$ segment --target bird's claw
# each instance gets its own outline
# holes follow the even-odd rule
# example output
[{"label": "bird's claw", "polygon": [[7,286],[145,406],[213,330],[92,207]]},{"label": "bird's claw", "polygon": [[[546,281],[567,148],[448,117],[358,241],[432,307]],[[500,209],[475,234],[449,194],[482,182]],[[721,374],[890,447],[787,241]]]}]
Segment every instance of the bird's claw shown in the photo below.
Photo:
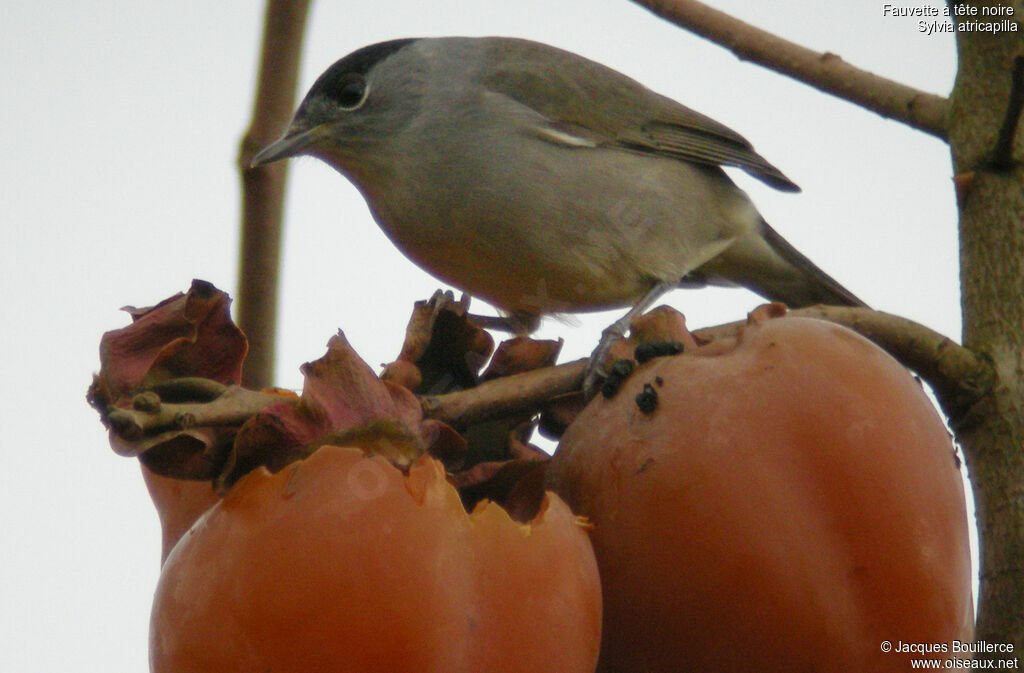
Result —
[{"label": "bird's claw", "polygon": [[605,367],[605,363],[608,358],[612,347],[616,342],[624,337],[624,330],[616,323],[603,330],[601,339],[590,357],[584,376],[582,389],[586,400],[592,399],[597,393],[603,380],[607,381],[612,374],[612,370]]}]

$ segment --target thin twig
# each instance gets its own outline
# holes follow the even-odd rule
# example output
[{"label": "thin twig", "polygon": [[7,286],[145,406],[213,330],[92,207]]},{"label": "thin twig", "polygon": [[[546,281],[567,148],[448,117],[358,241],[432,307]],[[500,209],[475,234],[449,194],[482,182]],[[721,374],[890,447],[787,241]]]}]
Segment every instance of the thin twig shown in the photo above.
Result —
[{"label": "thin twig", "polygon": [[[474,388],[457,392],[420,398],[425,416],[455,425],[466,425],[494,418],[502,418],[516,413],[535,411],[554,398],[579,389],[587,360],[578,361],[534,370],[485,382]],[[147,392],[139,396],[133,409],[111,409],[106,421],[117,435],[130,441],[165,432],[200,427],[238,427],[273,403],[297,404],[299,399],[232,386],[224,388],[224,393],[211,401],[171,403],[149,400]]]},{"label": "thin twig", "polygon": [[255,153],[282,132],[294,108],[303,35],[309,0],[267,0],[260,70],[251,123],[241,142],[238,161],[243,183],[242,221],[237,298],[237,323],[249,340],[249,351],[244,372],[244,384],[253,387],[265,387],[272,381],[276,328],[278,271],[287,161],[255,168],[248,167]]},{"label": "thin twig", "polygon": [[202,402],[171,403],[161,402],[144,406],[137,405],[131,409],[112,409],[107,418],[109,425],[120,437],[132,440],[169,431],[182,430],[197,427],[238,427],[268,406],[276,403],[297,404],[299,399],[232,386],[225,388],[225,392],[213,400]]},{"label": "thin twig", "polygon": [[992,166],[997,170],[1009,171],[1013,164],[1013,151],[1016,132],[1018,128],[1024,104],[1024,55],[1018,55],[1014,59],[1011,81],[1011,89],[1006,111],[993,154]]},{"label": "thin twig", "polygon": [[464,426],[490,419],[506,417],[518,413],[536,411],[555,397],[579,390],[588,360],[578,360],[569,363],[530,371],[489,381],[471,389],[434,396],[422,396],[420,400],[426,417],[435,419],[457,426]]},{"label": "thin twig", "polygon": [[946,117],[948,101],[940,96],[924,92],[857,68],[831,53],[819,53],[781,38],[693,0],[632,0],[664,19],[731,50],[739,59],[751,61],[828,93],[945,140],[947,131]]}]

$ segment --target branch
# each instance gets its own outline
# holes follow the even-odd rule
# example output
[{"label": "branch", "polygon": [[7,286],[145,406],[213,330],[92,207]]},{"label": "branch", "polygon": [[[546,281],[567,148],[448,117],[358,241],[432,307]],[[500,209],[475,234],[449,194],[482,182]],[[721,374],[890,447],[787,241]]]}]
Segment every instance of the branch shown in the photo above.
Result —
[{"label": "branch", "polygon": [[518,413],[536,411],[555,398],[562,395],[580,390],[588,360],[584,359],[555,366],[547,367],[489,381],[471,389],[434,396],[422,396],[420,400],[425,416],[456,426],[465,426],[491,419],[507,417]]},{"label": "branch", "polygon": [[170,431],[202,427],[238,427],[271,404],[280,403],[298,404],[298,398],[287,397],[234,386],[222,387],[223,392],[214,399],[201,402],[167,403],[151,392],[140,393],[133,400],[133,409],[116,408],[110,411],[107,421],[118,436],[130,441]]},{"label": "branch", "polygon": [[[868,309],[818,306],[789,312],[789,316],[822,319],[848,327],[874,342],[930,384],[954,428],[974,403],[991,388],[995,377],[989,362],[929,328],[900,317]],[[131,409],[111,409],[107,421],[116,434],[129,442],[165,433],[204,427],[237,427],[268,406],[276,403],[297,404],[299,399],[210,382],[204,388],[197,379],[179,379],[169,383],[167,391],[156,390],[135,395]],[[560,396],[579,391],[588,360],[579,360],[490,380],[470,389],[438,395],[425,395],[418,397],[425,416],[458,427],[540,410]],[[694,331],[694,335],[700,339],[735,337],[747,323],[740,321]],[[187,394],[200,401],[167,402]]]},{"label": "branch", "polygon": [[751,61],[828,93],[942,139],[946,139],[948,102],[945,98],[918,90],[857,68],[829,52],[819,53],[781,38],[693,0],[632,0],[660,17],[731,50],[741,60]]},{"label": "branch", "polygon": [[994,151],[992,164],[995,169],[1008,172],[1013,166],[1013,150],[1015,137],[1024,105],[1024,56],[1018,55],[1014,60],[1011,81],[1011,90],[1007,107]]},{"label": "branch", "polygon": [[284,192],[287,173],[287,161],[252,169],[249,165],[255,153],[277,137],[287,124],[295,104],[301,47],[309,0],[267,0],[259,78],[251,122],[241,142],[238,159],[243,185],[243,199],[237,306],[238,324],[249,340],[249,350],[243,382],[252,387],[268,386],[272,380],[276,330],[277,287]]},{"label": "branch", "polygon": [[[954,429],[973,404],[990,390],[995,380],[995,373],[989,361],[929,328],[899,316],[864,308],[816,306],[787,312],[787,316],[816,318],[842,325],[857,332],[882,348],[929,384]],[[745,323],[738,322],[694,331],[695,336],[705,338],[735,335]]]},{"label": "branch", "polygon": [[[587,360],[579,360],[485,382],[472,389],[439,395],[419,397],[425,417],[463,426],[483,421],[537,410],[556,397],[579,390]],[[134,398],[132,409],[115,408],[110,410],[106,420],[117,435],[129,441],[170,431],[201,427],[238,427],[271,404],[298,404],[300,399],[233,386],[220,386],[221,393],[213,399],[169,404],[153,392],[142,392]],[[189,385],[195,385],[196,379],[181,379]],[[210,380],[210,388],[218,384]]]}]

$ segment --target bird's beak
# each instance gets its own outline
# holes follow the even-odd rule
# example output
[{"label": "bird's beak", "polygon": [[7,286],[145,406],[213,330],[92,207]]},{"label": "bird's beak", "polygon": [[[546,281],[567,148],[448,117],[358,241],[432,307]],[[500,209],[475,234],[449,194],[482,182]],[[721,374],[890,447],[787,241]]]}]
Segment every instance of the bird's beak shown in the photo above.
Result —
[{"label": "bird's beak", "polygon": [[261,150],[251,161],[250,168],[261,166],[282,159],[296,156],[302,154],[305,149],[314,144],[320,139],[327,128],[327,124],[321,124],[307,130],[295,133],[289,133],[280,139]]}]

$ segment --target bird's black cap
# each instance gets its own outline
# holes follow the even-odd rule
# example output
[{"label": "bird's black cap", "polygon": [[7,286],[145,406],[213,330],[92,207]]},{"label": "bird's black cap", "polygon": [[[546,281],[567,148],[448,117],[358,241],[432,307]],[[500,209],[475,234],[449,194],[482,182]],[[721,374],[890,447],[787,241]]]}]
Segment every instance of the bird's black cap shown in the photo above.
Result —
[{"label": "bird's black cap", "polygon": [[350,83],[352,74],[365,76],[373,67],[409,44],[420,38],[403,38],[377,43],[361,48],[337,61],[318,78],[310,89],[307,98],[320,97],[331,99],[341,99],[344,87]]}]

